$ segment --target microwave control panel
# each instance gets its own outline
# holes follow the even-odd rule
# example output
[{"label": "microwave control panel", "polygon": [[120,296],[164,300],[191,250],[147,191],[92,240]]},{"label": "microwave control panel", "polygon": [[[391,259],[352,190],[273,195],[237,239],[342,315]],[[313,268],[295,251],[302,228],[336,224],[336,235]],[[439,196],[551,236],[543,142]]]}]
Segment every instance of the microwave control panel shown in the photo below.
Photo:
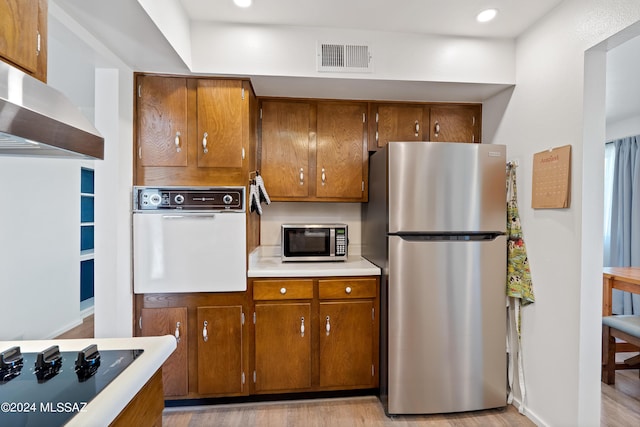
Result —
[{"label": "microwave control panel", "polygon": [[346,228],[336,228],[335,233],[335,256],[342,256],[346,255],[347,243],[346,232]]}]

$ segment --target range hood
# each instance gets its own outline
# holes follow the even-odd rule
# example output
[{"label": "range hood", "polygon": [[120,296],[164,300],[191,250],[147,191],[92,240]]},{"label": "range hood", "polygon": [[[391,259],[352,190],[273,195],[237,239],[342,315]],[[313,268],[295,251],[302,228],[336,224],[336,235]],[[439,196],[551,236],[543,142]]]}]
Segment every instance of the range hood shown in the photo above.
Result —
[{"label": "range hood", "polygon": [[86,117],[59,91],[0,60],[0,156],[45,157],[87,159],[104,159],[104,139]]}]

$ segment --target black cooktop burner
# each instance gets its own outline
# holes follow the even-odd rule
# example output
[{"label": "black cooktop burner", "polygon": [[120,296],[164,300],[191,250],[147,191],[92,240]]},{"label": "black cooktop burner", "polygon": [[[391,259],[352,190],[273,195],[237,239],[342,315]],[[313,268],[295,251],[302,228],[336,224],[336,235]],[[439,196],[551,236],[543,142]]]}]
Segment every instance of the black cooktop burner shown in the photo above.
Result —
[{"label": "black cooktop burner", "polygon": [[79,352],[60,352],[57,346],[52,346],[38,353],[21,353],[18,346],[0,352],[0,426],[6,427],[23,426],[62,426],[78,413],[86,410],[85,406],[139,356],[144,350],[98,350],[94,344]]}]

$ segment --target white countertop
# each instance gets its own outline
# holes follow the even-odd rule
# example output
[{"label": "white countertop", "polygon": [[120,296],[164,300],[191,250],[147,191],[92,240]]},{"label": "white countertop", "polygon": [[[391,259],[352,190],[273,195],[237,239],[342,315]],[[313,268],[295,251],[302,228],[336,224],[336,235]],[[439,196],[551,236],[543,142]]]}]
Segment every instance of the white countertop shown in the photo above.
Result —
[{"label": "white countertop", "polygon": [[279,253],[278,247],[266,247],[262,246],[255,249],[249,256],[248,277],[321,277],[344,276],[378,276],[381,272],[379,268],[358,254],[350,253],[346,261],[322,262],[282,262]]},{"label": "white countertop", "polygon": [[82,426],[104,426],[112,422],[160,367],[176,348],[176,339],[170,335],[157,337],[86,339],[66,339],[19,341],[0,341],[0,350],[4,350],[14,346],[20,346],[21,352],[39,352],[52,345],[58,345],[61,352],[66,351],[79,351],[92,344],[96,344],[99,350],[110,350],[143,349],[143,353],[131,363],[123,373],[119,375],[95,397],[88,403],[83,412],[77,414],[65,425],[69,427]]}]

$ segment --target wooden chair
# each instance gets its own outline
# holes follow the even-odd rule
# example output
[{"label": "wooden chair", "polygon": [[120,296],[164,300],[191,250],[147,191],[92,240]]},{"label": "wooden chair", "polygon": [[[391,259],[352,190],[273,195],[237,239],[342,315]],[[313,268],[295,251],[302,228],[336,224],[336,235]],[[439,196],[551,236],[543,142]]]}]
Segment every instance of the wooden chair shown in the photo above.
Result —
[{"label": "wooden chair", "polygon": [[603,358],[602,365],[602,381],[607,384],[615,384],[615,371],[618,369],[634,369],[639,367],[640,363],[640,354],[624,361],[624,363],[616,364],[615,356],[616,354],[616,338],[620,339],[628,343],[636,346],[640,346],[640,316],[636,315],[613,315],[611,316],[603,316],[602,321],[602,337],[603,341],[602,354]]}]

